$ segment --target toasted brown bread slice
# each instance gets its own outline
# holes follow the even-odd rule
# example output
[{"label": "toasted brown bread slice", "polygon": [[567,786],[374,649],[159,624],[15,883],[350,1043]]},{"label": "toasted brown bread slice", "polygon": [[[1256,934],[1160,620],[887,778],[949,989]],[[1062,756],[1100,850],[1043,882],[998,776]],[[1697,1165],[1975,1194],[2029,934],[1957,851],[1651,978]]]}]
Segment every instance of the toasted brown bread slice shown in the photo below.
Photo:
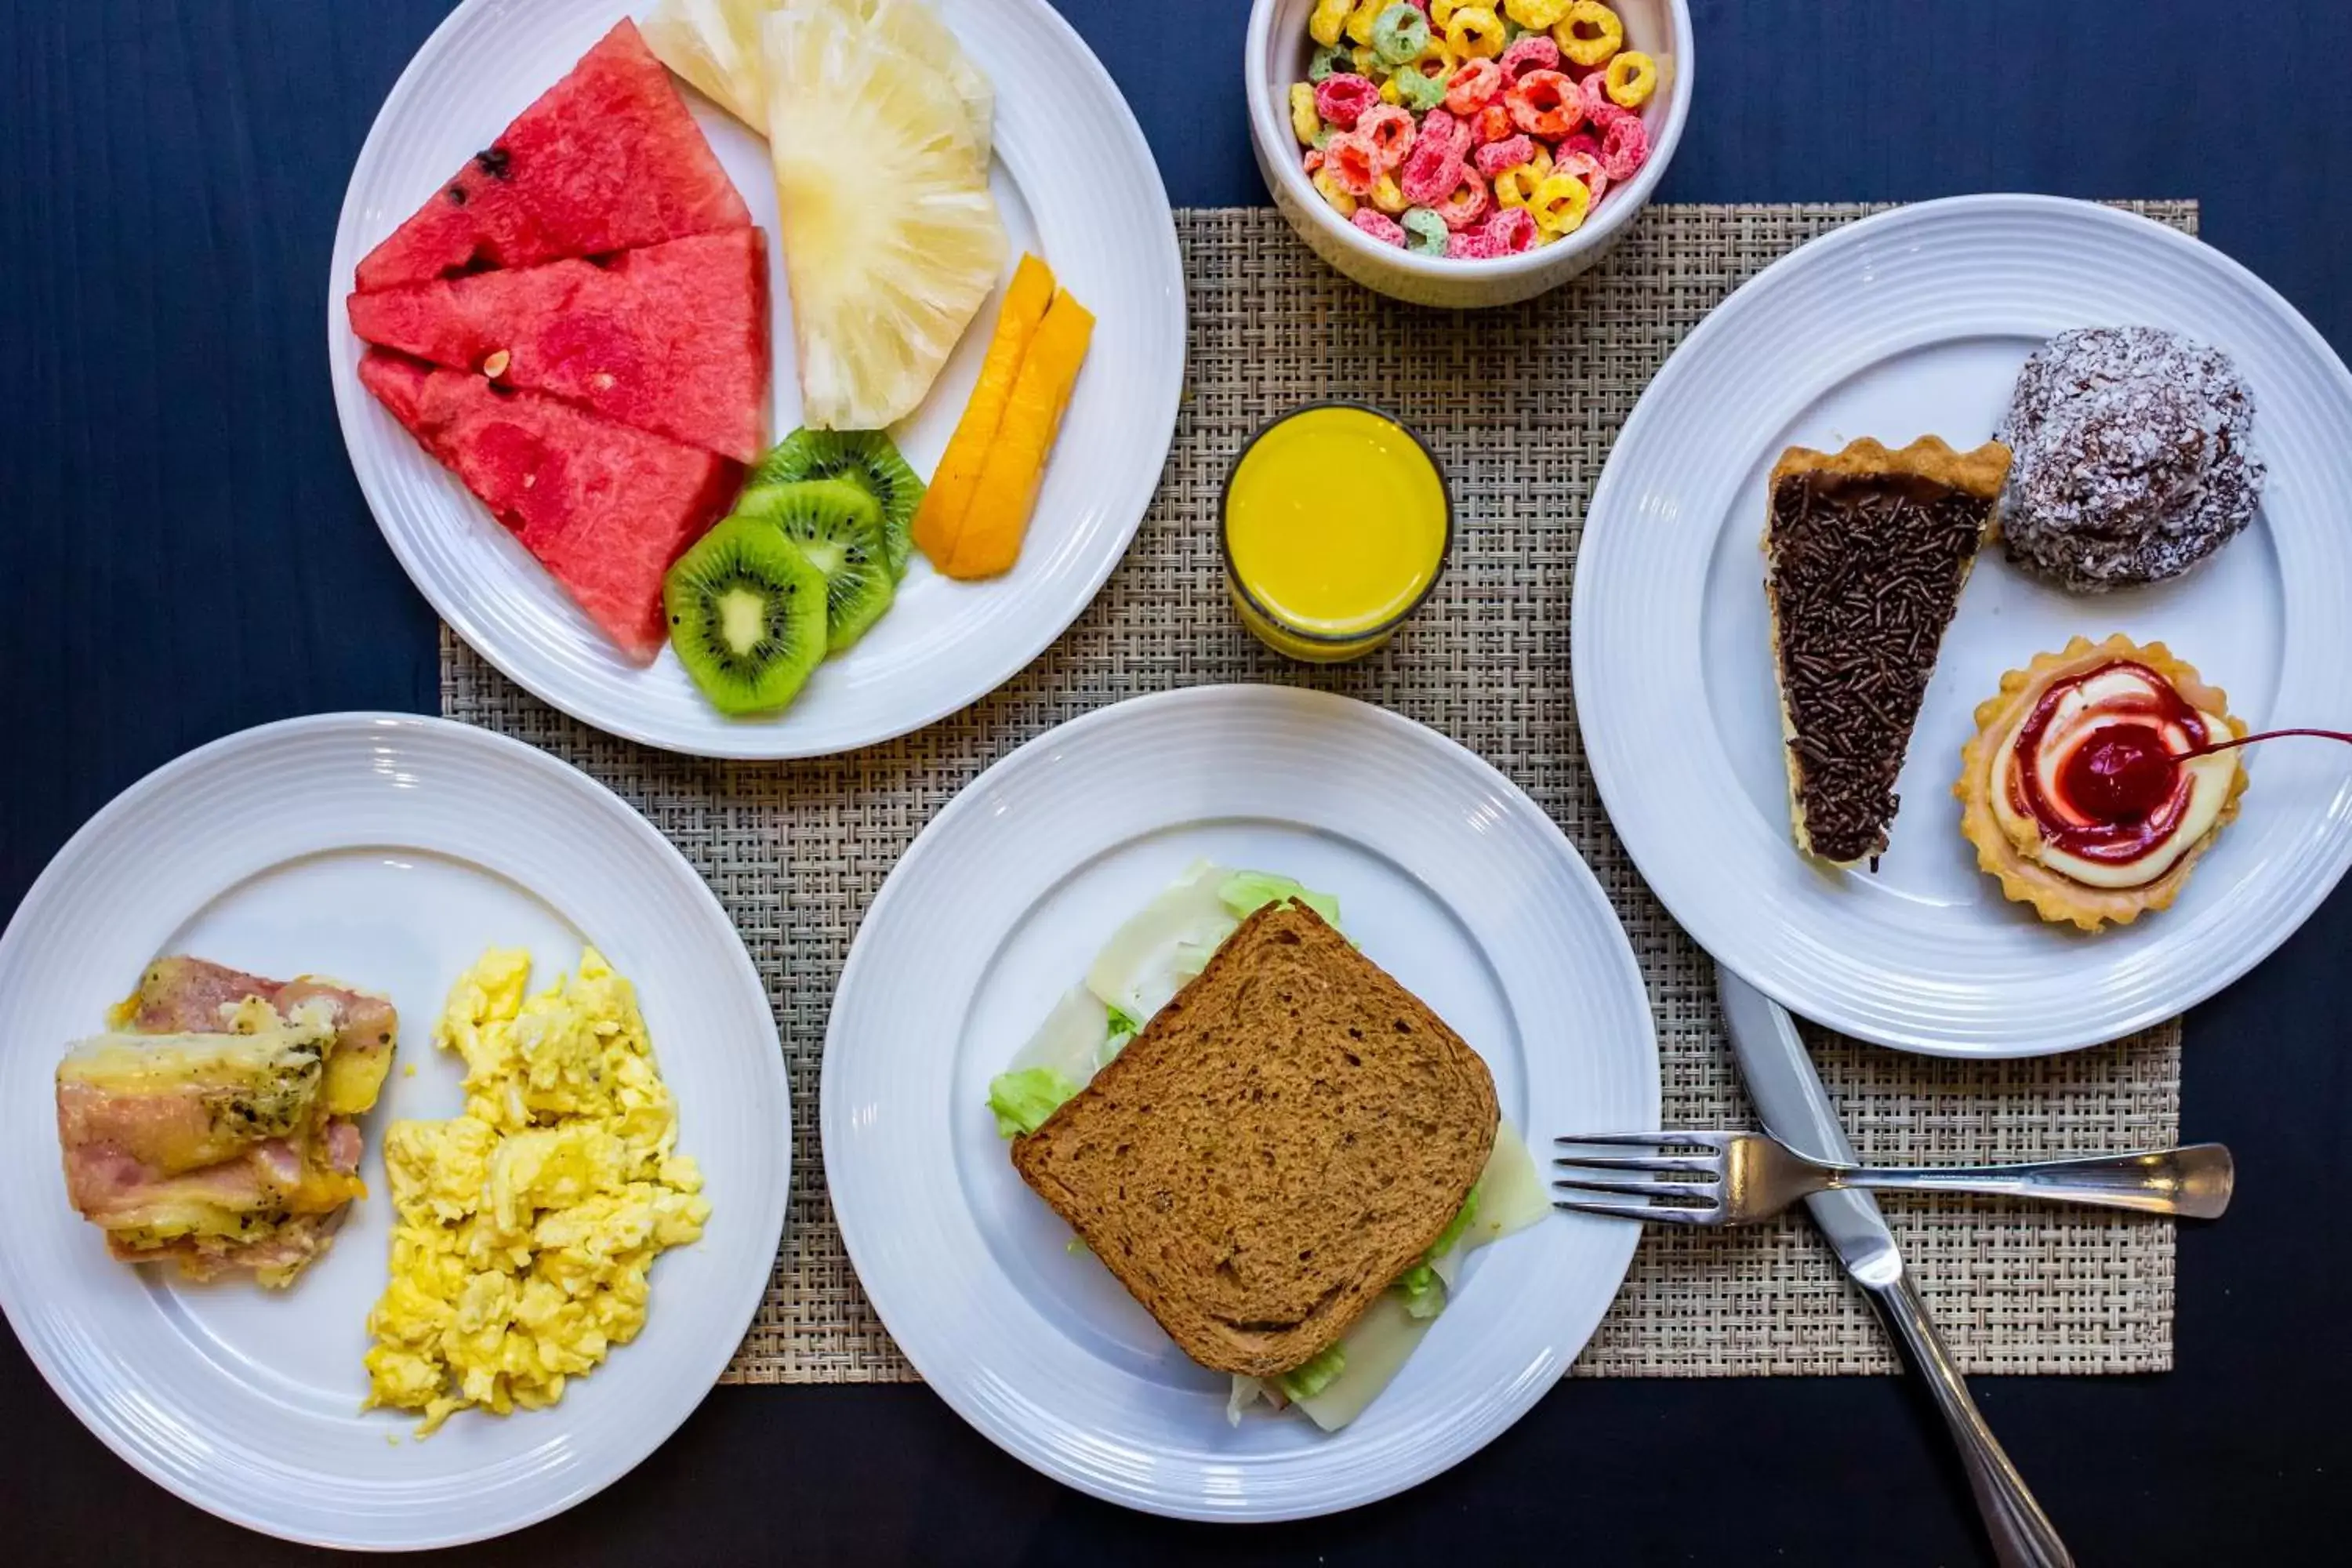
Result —
[{"label": "toasted brown bread slice", "polygon": [[1331,1343],[1429,1247],[1466,1199],[1491,1153],[1499,1113],[1488,1068],[1440,1018],[1301,903],[1259,910],[1089,1086],[1011,1149],[1015,1167],[1193,1360],[1213,1370],[1267,1377],[1295,1369]]}]

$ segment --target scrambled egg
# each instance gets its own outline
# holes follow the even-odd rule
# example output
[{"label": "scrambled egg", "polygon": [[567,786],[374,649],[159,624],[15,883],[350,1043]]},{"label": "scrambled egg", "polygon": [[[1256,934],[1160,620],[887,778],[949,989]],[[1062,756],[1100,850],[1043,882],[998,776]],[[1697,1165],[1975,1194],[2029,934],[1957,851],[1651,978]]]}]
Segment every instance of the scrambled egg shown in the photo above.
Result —
[{"label": "scrambled egg", "polygon": [[433,1038],[465,1059],[466,1113],[447,1121],[396,1121],[385,1135],[385,1158],[395,1212],[388,1286],[369,1317],[369,1405],[422,1411],[421,1436],[463,1408],[541,1408],[562,1398],[567,1377],[587,1373],[646,1322],[651,1264],[662,1249],[698,1240],[710,1211],[695,1162],[676,1152],[676,1108],[657,1071],[632,986],[593,949],[583,950],[577,974],[528,996],[529,952],[492,949],[454,986]]}]

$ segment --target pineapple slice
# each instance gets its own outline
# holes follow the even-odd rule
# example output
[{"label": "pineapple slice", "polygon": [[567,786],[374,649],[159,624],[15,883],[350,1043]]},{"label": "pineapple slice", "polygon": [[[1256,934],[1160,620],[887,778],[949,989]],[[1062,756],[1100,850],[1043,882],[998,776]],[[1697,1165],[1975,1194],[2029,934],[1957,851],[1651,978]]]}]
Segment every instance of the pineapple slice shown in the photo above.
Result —
[{"label": "pineapple slice", "polygon": [[758,28],[761,18],[778,0],[662,0],[639,26],[642,36],[655,55],[671,70],[751,128],[764,132],[766,116],[764,75],[761,64]]},{"label": "pineapple slice", "polygon": [[832,9],[873,37],[920,59],[946,76],[968,118],[971,144],[984,151],[992,138],[992,87],[962,53],[954,37],[919,0],[661,0],[640,28],[649,47],[668,68],[744,123],[764,133],[767,123],[767,96],[760,29],[765,16],[779,9]]},{"label": "pineapple slice", "polygon": [[816,428],[878,429],[914,411],[1003,271],[1008,247],[989,184],[986,144],[973,145],[970,110],[945,70],[887,41],[867,15],[902,0],[796,0],[761,21],[770,138],[779,198],[781,237],[794,319],[804,423]]}]

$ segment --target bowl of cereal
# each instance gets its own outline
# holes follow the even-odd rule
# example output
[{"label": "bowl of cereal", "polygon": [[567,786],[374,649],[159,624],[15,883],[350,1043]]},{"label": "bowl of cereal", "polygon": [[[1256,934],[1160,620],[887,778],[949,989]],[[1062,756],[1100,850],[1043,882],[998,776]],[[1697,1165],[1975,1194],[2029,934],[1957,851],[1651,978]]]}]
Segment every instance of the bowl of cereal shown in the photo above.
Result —
[{"label": "bowl of cereal", "polygon": [[1275,204],[1308,246],[1343,275],[1400,300],[1439,307],[1478,308],[1517,303],[1569,281],[1603,256],[1647,202],[1680,140],[1691,97],[1692,24],[1684,0],[1255,0],[1245,46],[1245,81],[1254,150]]}]

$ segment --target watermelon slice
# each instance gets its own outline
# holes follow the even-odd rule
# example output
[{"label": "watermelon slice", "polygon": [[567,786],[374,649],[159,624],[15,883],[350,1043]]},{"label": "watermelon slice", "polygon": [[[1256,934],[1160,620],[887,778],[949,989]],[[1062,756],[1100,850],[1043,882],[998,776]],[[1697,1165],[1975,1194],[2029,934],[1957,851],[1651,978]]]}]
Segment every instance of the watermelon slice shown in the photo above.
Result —
[{"label": "watermelon slice", "polygon": [[357,266],[356,286],[364,292],[488,268],[524,266],[665,242],[689,235],[751,226],[751,216],[661,65],[647,48],[633,22],[625,18],[562,79],[522,112],[489,147],[474,157]]},{"label": "watermelon slice", "polygon": [[578,258],[351,295],[347,304],[358,337],[445,366],[482,372],[502,384],[552,393],[615,420],[749,463],[761,449],[768,368],[767,274],[759,229],[736,229],[624,252],[603,265]]},{"label": "watermelon slice", "polygon": [[635,663],[649,663],[667,638],[660,589],[667,568],[730,506],[741,485],[742,467],[714,454],[619,424],[538,391],[501,391],[478,375],[433,366],[382,349],[370,349],[360,363],[360,379],[438,460],[454,471]]}]

